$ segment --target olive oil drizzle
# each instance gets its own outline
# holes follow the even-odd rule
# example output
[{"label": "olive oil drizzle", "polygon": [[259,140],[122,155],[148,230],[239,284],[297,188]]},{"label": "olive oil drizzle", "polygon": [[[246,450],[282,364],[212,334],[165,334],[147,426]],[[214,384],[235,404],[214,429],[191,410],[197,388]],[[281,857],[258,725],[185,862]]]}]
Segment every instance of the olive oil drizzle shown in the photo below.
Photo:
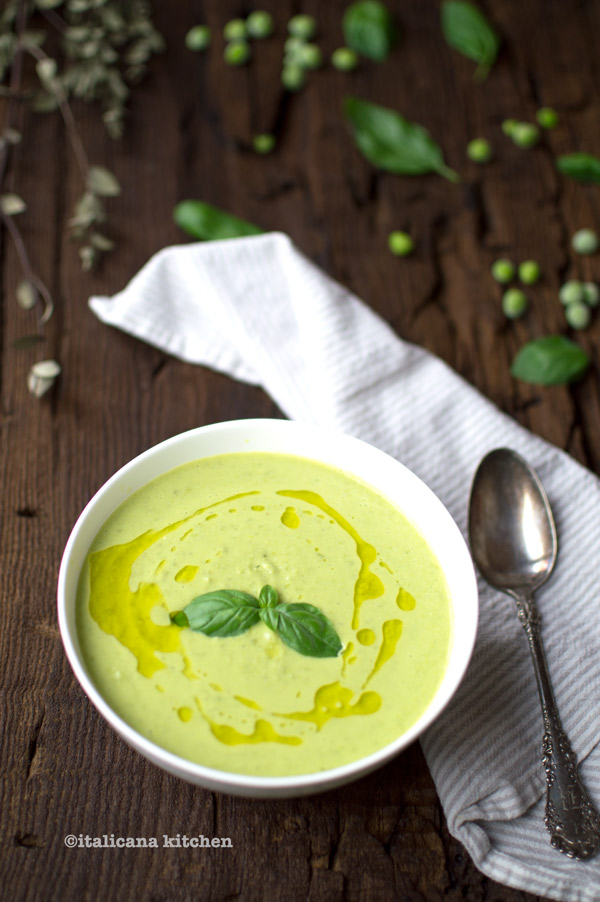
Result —
[{"label": "olive oil drizzle", "polygon": [[195,698],[199,712],[208,725],[213,735],[222,743],[226,745],[253,744],[263,742],[277,742],[290,745],[301,745],[303,740],[299,737],[283,735],[276,732],[272,725],[264,719],[257,719],[252,732],[248,734],[239,731],[229,725],[218,723],[209,718],[203,709],[200,699]]},{"label": "olive oil drizzle", "polygon": [[403,621],[396,619],[384,621],[382,628],[382,641],[375,663],[371,672],[365,681],[363,688],[369,683],[372,678],[395,653],[396,646],[401,636],[403,627]]},{"label": "olive oil drizzle", "polygon": [[[180,651],[179,628],[171,626],[156,626],[151,619],[151,610],[156,605],[167,607],[164,597],[156,584],[143,582],[132,592],[129,583],[132,567],[139,556],[156,542],[210,509],[233,500],[260,493],[253,491],[234,495],[197,510],[190,515],[158,530],[149,530],[127,543],[116,545],[94,552],[90,556],[90,583],[89,610],[92,617],[103,631],[113,636],[134,654],[137,660],[137,669],[144,677],[151,677],[156,671],[164,668],[165,664],[157,657],[156,652],[166,653]],[[191,668],[186,660],[188,672]]]},{"label": "olive oil drizzle", "polygon": [[360,608],[365,601],[377,598],[384,594],[385,588],[380,578],[370,570],[370,565],[376,561],[377,552],[374,546],[362,539],[353,526],[337,511],[333,508],[317,493],[310,491],[300,491],[282,490],[276,493],[285,497],[291,497],[308,503],[319,508],[336,522],[355,542],[356,550],[360,563],[360,570],[354,588],[352,628],[357,629],[359,625],[360,613]]},{"label": "olive oil drizzle", "polygon": [[376,693],[371,691],[362,693],[354,704],[351,703],[356,693],[337,682],[319,687],[315,694],[313,710],[304,712],[279,713],[275,715],[294,720],[308,721],[316,725],[318,732],[331,718],[339,718],[354,715],[366,715],[374,713],[381,707],[381,697]]}]

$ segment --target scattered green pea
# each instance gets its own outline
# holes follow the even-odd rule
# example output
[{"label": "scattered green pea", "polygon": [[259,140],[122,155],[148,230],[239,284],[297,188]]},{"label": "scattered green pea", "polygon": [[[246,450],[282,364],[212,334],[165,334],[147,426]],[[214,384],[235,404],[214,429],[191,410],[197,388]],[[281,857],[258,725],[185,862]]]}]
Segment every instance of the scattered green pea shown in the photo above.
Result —
[{"label": "scattered green pea", "polygon": [[289,54],[295,54],[306,42],[296,36],[292,35],[285,40],[284,45],[284,53]]},{"label": "scattered green pea", "polygon": [[317,28],[316,21],[312,16],[304,14],[299,14],[292,17],[288,22],[287,26],[289,34],[300,38],[307,41],[312,39],[315,36]]},{"label": "scattered green pea", "polygon": [[223,36],[227,42],[232,41],[242,40],[247,37],[247,33],[246,22],[240,18],[239,18],[228,21],[223,28]]},{"label": "scattered green pea", "polygon": [[310,43],[305,43],[298,48],[294,55],[294,61],[300,66],[305,69],[318,69],[322,64],[323,58],[321,50],[316,44]]},{"label": "scattered green pea", "polygon": [[514,129],[517,124],[517,120],[513,118],[510,118],[503,121],[501,125],[502,130],[504,134],[508,136],[512,136]]},{"label": "scattered green pea", "polygon": [[562,285],[559,291],[559,298],[562,304],[566,306],[576,303],[582,303],[584,300],[584,291],[582,283],[577,280],[569,280]]},{"label": "scattered green pea", "polygon": [[246,20],[246,28],[249,36],[260,39],[269,37],[274,32],[274,23],[272,15],[268,12],[263,10],[255,10],[249,14]]},{"label": "scattered green pea", "polygon": [[539,264],[533,260],[526,260],[519,264],[518,271],[519,280],[524,284],[534,284],[539,280],[541,273]]},{"label": "scattered green pea", "polygon": [[504,314],[507,318],[514,319],[521,317],[526,311],[528,307],[528,299],[524,292],[518,288],[511,288],[506,291],[502,298],[502,309]]},{"label": "scattered green pea", "polygon": [[538,143],[540,139],[540,132],[536,124],[525,122],[517,122],[512,129],[510,136],[515,144],[521,148],[527,149],[535,147]]},{"label": "scattered green pea", "polygon": [[513,263],[507,259],[498,259],[492,264],[491,271],[493,278],[498,282],[502,284],[508,283],[515,277],[515,268]]},{"label": "scattered green pea", "polygon": [[209,26],[205,25],[196,25],[187,32],[185,39],[185,44],[188,49],[194,51],[202,51],[208,48],[211,42],[211,30]]},{"label": "scattered green pea", "polygon": [[489,162],[492,158],[493,154],[490,142],[483,138],[475,138],[468,143],[467,148],[467,156],[473,161],[480,164]]},{"label": "scattered green pea", "polygon": [[388,237],[388,246],[391,252],[397,256],[408,256],[414,251],[414,242],[411,236],[407,233],[402,231],[397,230],[390,233]]},{"label": "scattered green pea", "polygon": [[355,51],[347,47],[340,47],[333,52],[331,56],[331,61],[333,66],[340,71],[351,71],[357,68],[359,62],[358,55]]},{"label": "scattered green pea", "polygon": [[545,129],[554,129],[558,125],[559,119],[557,112],[553,108],[547,107],[541,107],[536,113],[536,120],[541,127]]},{"label": "scattered green pea", "polygon": [[591,319],[591,312],[589,307],[583,302],[575,302],[567,305],[565,309],[565,317],[569,326],[574,329],[579,330],[585,329],[589,326]]},{"label": "scattered green pea", "polygon": [[264,155],[271,153],[274,149],[276,144],[276,139],[274,135],[270,133],[261,133],[253,137],[252,144],[254,151],[259,154]]},{"label": "scattered green pea", "polygon": [[284,87],[290,91],[298,91],[305,85],[306,77],[303,68],[293,63],[286,63],[283,68],[281,74],[281,80]]},{"label": "scattered green pea", "polygon": [[241,66],[248,62],[251,56],[250,46],[246,40],[234,40],[225,45],[224,51],[224,60],[228,65],[237,66]]},{"label": "scattered green pea", "polygon": [[600,290],[597,284],[592,282],[585,282],[582,286],[585,303],[590,307],[597,307],[600,302]]},{"label": "scattered green pea", "polygon": [[579,254],[586,255],[593,254],[598,250],[599,242],[597,234],[592,229],[581,229],[574,234],[571,241],[571,245],[574,251]]}]

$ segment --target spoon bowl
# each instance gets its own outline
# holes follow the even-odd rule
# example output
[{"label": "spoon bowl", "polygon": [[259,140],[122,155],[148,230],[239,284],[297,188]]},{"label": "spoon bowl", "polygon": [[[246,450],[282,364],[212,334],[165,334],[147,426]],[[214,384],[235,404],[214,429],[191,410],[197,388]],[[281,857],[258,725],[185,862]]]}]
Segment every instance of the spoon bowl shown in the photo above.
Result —
[{"label": "spoon bowl", "polygon": [[491,452],[480,464],[473,482],[469,512],[469,533],[472,551],[478,567],[487,582],[505,591],[534,591],[548,579],[555,565],[557,554],[557,536],[549,501],[540,479],[528,463],[511,449],[502,448]]}]

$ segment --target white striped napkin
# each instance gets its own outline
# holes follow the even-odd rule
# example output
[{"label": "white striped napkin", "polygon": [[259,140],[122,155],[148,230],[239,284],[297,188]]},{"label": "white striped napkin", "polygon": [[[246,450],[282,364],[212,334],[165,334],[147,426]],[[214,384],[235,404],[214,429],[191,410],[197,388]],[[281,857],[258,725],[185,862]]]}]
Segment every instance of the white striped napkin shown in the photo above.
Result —
[{"label": "white striped napkin", "polygon": [[[304,258],[284,234],[269,235],[167,248],[152,258],[123,291],[111,298],[92,297],[90,307],[99,318],[185,360],[211,367],[264,388],[289,418],[334,427],[368,441],[402,461],[435,490],[465,534],[469,485],[480,458],[496,446],[511,446],[520,452],[540,473],[555,512],[560,543],[559,562],[551,580],[538,596],[550,669],[563,722],[582,764],[582,777],[600,806],[600,618],[597,612],[597,550],[600,546],[600,494],[598,478],[560,451],[518,426],[433,355],[400,340],[370,309]],[[501,883],[555,899],[582,902],[600,901],[600,855],[586,863],[571,861],[551,848],[543,820],[544,774],[540,759],[543,724],[525,635],[517,619],[514,602],[480,582],[481,602],[480,630],[472,664],[453,703],[421,740],[452,834],[462,842],[481,871]]]}]

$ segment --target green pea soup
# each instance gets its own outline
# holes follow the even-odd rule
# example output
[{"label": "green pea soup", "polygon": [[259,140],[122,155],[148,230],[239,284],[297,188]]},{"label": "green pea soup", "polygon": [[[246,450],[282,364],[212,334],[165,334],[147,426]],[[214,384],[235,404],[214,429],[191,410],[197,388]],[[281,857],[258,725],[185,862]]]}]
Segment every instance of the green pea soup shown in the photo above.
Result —
[{"label": "green pea soup", "polygon": [[[92,543],[79,579],[77,598],[77,630],[86,667],[98,691],[121,718],[151,741],[182,758],[222,771],[272,777],[317,773],[363,758],[394,741],[418,720],[434,697],[446,669],[452,634],[451,601],[442,568],[426,541],[401,511],[368,485],[328,465],[291,455],[248,451],[206,457],[170,470],[136,491],[110,516]],[[282,601],[312,603],[329,618],[341,640],[342,650],[336,658],[313,658],[294,651],[261,621],[238,637],[211,637],[171,623],[170,614],[181,610],[197,596],[221,589],[237,589],[257,596],[265,584],[273,586]]]}]

